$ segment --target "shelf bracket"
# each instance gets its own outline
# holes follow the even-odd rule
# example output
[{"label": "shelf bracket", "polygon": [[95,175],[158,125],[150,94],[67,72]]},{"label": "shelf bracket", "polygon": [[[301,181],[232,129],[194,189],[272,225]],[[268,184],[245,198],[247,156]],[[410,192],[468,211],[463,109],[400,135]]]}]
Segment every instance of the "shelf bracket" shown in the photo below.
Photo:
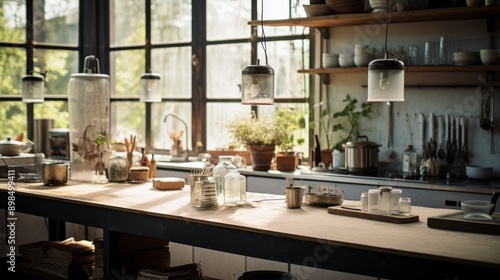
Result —
[{"label": "shelf bracket", "polygon": [[330,78],[329,76],[331,75],[327,74],[320,74],[319,73],[322,84],[328,85],[329,83],[330,85]]},{"label": "shelf bracket", "polygon": [[321,27],[317,28],[324,40],[325,39],[329,39],[330,37],[329,28],[324,27]]}]

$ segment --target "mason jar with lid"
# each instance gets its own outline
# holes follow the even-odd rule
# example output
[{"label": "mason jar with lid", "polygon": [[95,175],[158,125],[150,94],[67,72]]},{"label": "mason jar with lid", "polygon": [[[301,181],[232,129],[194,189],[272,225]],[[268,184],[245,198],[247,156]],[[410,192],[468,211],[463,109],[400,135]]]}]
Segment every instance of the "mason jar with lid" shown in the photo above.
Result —
[{"label": "mason jar with lid", "polygon": [[223,204],[224,198],[223,199],[223,194],[225,182],[224,176],[228,174],[231,170],[238,170],[236,166],[233,165],[231,156],[221,156],[220,155],[218,164],[214,167],[212,172],[213,176],[214,181],[215,179],[216,193],[219,204]]},{"label": "mason jar with lid", "polygon": [[230,172],[224,176],[224,180],[225,178],[223,193],[223,204],[229,206],[235,206],[240,204],[244,204],[246,200],[246,178],[237,171],[239,170],[230,170]]}]

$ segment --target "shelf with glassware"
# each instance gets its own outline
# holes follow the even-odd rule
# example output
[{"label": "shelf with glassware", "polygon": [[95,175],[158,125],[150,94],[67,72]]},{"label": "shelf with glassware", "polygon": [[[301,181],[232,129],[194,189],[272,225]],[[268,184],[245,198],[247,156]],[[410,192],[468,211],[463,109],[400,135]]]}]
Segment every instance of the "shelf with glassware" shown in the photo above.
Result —
[{"label": "shelf with glassware", "polygon": [[[405,71],[408,72],[496,72],[500,71],[500,67],[497,65],[447,65],[427,66],[424,65],[420,66],[405,66]],[[298,73],[317,74],[329,74],[352,73],[368,73],[368,67],[337,67],[335,68],[324,68],[304,69],[298,70]]]},{"label": "shelf with glassware", "polygon": [[[390,23],[406,23],[430,21],[438,21],[461,20],[491,18],[496,18],[500,17],[500,5],[494,6],[455,7],[450,8],[428,9],[398,12],[396,13],[390,13]],[[324,28],[385,23],[386,21],[386,13],[358,13],[356,14],[341,14],[322,16],[303,18],[298,18],[274,20],[266,20],[262,21],[258,20],[250,21],[248,25],[257,26],[263,25],[266,26],[301,26],[315,28]]]}]

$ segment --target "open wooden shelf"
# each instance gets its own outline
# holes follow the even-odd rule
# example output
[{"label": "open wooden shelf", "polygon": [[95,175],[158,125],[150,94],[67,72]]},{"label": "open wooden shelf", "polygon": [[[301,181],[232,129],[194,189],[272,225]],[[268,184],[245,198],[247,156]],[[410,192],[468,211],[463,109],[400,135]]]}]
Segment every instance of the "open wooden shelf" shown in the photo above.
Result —
[{"label": "open wooden shelf", "polygon": [[[391,23],[421,22],[428,21],[441,21],[454,20],[477,19],[492,17],[500,17],[500,5],[495,6],[456,7],[450,8],[428,9],[421,10],[407,11],[389,14]],[[372,24],[385,24],[386,20],[386,13],[359,13],[357,14],[340,14],[324,16],[275,20],[264,20],[261,24],[261,20],[250,21],[248,25],[257,26],[263,25],[266,26],[302,26],[316,28],[323,28],[349,26]]]},{"label": "open wooden shelf", "polygon": [[[477,72],[500,71],[500,65],[467,65],[463,66],[445,65],[439,66],[405,66],[405,72]],[[326,68],[304,69],[298,70],[298,73],[319,74],[328,74],[351,73],[368,73],[368,67],[338,67],[336,68]]]}]

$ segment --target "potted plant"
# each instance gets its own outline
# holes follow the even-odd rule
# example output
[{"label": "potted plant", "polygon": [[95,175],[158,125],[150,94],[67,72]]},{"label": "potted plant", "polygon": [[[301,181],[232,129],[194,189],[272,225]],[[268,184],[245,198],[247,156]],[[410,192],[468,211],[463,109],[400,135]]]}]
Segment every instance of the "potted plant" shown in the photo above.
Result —
[{"label": "potted plant", "polygon": [[[333,155],[332,163],[334,167],[339,167],[343,166],[343,149],[342,145],[354,139],[356,139],[359,134],[359,121],[361,117],[369,117],[372,111],[371,105],[365,102],[360,105],[360,109],[357,108],[358,100],[347,94],[345,99],[341,100],[346,104],[342,110],[332,113],[329,102],[324,101],[315,106],[321,108],[322,104],[326,106],[321,110],[319,120],[320,130],[325,136],[328,150],[324,152]],[[346,131],[347,135],[334,143],[332,139],[335,132]],[[346,117],[348,126],[338,122]],[[317,125],[312,121],[309,126],[313,129]],[[336,160],[335,155],[341,158]],[[328,164],[324,162],[326,166]]]},{"label": "potted plant", "polygon": [[304,112],[287,107],[280,107],[275,113],[275,119],[280,130],[282,130],[284,137],[282,143],[278,145],[278,153],[276,153],[276,169],[282,171],[294,171],[299,163],[298,155],[294,152],[297,145],[302,145],[306,140],[302,137],[298,137],[298,131],[305,128],[305,123]]},{"label": "potted plant", "polygon": [[245,145],[250,154],[253,168],[255,170],[262,171],[266,171],[270,169],[271,163],[274,156],[276,147],[282,144],[285,138],[283,131],[279,126],[277,121],[274,117],[274,115],[266,115],[258,118],[253,110],[250,114],[240,115],[226,123],[226,127],[231,134],[236,142]]}]

